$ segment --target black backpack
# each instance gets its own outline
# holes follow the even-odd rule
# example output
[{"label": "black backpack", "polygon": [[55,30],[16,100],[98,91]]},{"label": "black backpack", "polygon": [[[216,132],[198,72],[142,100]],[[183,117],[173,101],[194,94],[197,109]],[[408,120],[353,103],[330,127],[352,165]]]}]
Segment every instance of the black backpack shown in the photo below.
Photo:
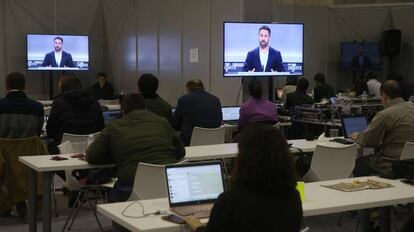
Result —
[{"label": "black backpack", "polygon": [[398,160],[393,162],[392,165],[392,169],[394,174],[396,178],[400,178],[413,180],[414,178],[414,159],[407,159],[405,160]]}]

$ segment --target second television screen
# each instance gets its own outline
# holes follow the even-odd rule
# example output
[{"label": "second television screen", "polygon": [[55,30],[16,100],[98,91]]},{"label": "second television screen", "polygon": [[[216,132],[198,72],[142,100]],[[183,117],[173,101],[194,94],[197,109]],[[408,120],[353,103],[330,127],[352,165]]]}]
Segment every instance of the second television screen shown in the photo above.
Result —
[{"label": "second television screen", "polygon": [[281,24],[230,22],[224,22],[224,68],[223,73],[225,77],[262,76],[276,76],[303,75],[303,36],[304,28],[303,24]]},{"label": "second television screen", "polygon": [[78,35],[61,35],[39,34],[27,34],[27,70],[89,70],[89,44],[88,36]]}]

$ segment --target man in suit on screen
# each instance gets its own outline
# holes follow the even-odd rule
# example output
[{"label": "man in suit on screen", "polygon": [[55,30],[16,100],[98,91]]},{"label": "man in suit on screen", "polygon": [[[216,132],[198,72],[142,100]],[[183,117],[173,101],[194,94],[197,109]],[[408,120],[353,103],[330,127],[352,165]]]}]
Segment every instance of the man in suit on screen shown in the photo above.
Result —
[{"label": "man in suit on screen", "polygon": [[46,54],[43,63],[42,67],[74,67],[74,65],[73,60],[71,54],[66,52],[62,50],[63,42],[63,38],[59,37],[55,37],[54,40],[54,51],[51,52]]},{"label": "man in suit on screen", "polygon": [[282,61],[281,53],[269,45],[271,33],[270,27],[263,25],[265,26],[260,27],[258,37],[259,43],[259,47],[249,52],[248,52],[243,69],[243,71],[248,72],[283,72],[285,71],[283,66]]}]

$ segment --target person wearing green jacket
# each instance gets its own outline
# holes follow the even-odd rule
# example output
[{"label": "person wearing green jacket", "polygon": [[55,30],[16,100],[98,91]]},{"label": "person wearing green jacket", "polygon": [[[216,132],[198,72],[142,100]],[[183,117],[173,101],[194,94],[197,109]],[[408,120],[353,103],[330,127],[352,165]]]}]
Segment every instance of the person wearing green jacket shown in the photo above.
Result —
[{"label": "person wearing green jacket", "polygon": [[111,192],[109,198],[109,202],[115,202],[126,201],[131,194],[136,170],[139,162],[155,164],[166,164],[175,163],[184,157],[185,153],[184,145],[168,121],[164,118],[146,110],[143,98],[138,94],[128,94],[122,99],[121,106],[123,117],[119,119],[112,120],[102,131],[88,148],[86,152],[86,160],[91,164],[105,164],[114,163],[116,168],[116,176],[119,178]]}]

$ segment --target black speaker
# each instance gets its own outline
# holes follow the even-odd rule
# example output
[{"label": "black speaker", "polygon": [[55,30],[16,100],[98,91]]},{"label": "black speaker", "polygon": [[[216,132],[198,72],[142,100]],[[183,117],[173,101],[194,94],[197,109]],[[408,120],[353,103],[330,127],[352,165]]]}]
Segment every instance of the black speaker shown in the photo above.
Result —
[{"label": "black speaker", "polygon": [[398,55],[400,54],[401,46],[401,30],[396,29],[392,29],[392,30],[383,31],[381,36],[380,49],[380,53],[384,56],[393,56]]}]

